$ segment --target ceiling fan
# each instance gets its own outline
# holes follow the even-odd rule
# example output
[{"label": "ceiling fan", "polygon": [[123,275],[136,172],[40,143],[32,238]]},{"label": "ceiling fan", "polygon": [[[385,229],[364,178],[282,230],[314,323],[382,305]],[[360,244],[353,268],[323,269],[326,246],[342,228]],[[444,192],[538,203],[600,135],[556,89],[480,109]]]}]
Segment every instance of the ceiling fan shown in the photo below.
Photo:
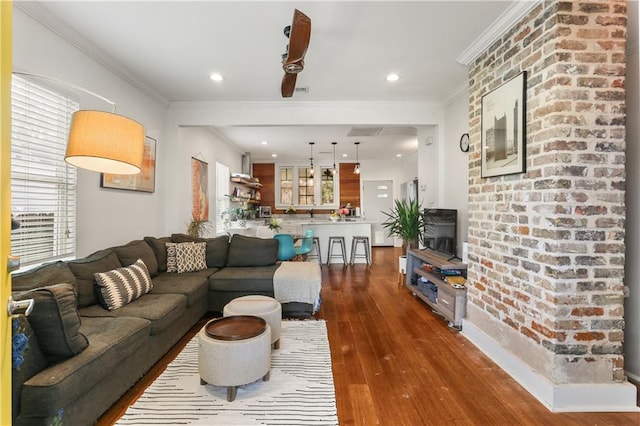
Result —
[{"label": "ceiling fan", "polygon": [[292,25],[285,27],[284,34],[289,38],[289,42],[287,52],[282,55],[282,66],[285,73],[282,81],[281,88],[282,97],[291,97],[295,90],[295,86],[298,73],[302,71],[304,67],[304,59],[310,40],[311,22],[310,18],[295,8],[293,18]]}]

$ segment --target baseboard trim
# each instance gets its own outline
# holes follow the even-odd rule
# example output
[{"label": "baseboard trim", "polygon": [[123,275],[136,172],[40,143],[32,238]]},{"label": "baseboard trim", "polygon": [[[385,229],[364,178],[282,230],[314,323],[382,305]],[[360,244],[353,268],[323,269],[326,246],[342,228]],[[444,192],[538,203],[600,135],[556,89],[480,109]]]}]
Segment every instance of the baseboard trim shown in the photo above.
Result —
[{"label": "baseboard trim", "polygon": [[639,412],[640,408],[636,406],[637,388],[629,382],[606,384],[574,384],[558,385],[551,382],[513,354],[505,349],[495,340],[471,322],[463,320],[462,334],[546,407],[553,412]]}]

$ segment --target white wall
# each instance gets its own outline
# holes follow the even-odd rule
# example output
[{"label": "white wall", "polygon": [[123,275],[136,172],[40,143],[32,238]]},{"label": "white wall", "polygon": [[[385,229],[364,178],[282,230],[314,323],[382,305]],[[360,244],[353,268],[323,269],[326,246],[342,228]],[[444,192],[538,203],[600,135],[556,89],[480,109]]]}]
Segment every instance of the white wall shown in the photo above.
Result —
[{"label": "white wall", "polygon": [[[210,236],[216,236],[213,227],[217,217],[222,213],[216,211],[216,161],[228,166],[231,173],[240,171],[242,152],[222,140],[209,129],[202,127],[182,127],[178,129],[179,144],[180,148],[176,157],[172,157],[174,184],[183,189],[167,197],[172,207],[174,222],[169,223],[168,229],[177,230],[176,232],[186,232],[187,226],[191,219],[192,213],[192,201],[191,162],[192,156],[208,164],[209,221],[212,225],[209,232]],[[228,182],[227,189],[232,183]]]},{"label": "white wall", "polygon": [[471,152],[463,153],[459,147],[460,136],[469,132],[469,97],[468,90],[465,90],[445,106],[444,115],[444,127],[445,139],[442,145],[444,150],[444,160],[441,164],[440,171],[442,178],[443,197],[441,207],[446,208],[457,209],[458,213],[457,236],[457,255],[462,258],[462,243],[467,241],[468,217],[468,163]]},{"label": "white wall", "polygon": [[[148,135],[158,139],[158,157],[162,157],[163,136],[161,130],[166,111],[165,106],[151,99],[45,27],[14,7],[13,26],[13,54],[14,70],[44,75],[72,83],[106,97],[117,104],[117,112],[138,121],[145,126]],[[79,169],[77,200],[77,256],[83,256],[110,245],[120,244],[147,235],[165,235],[162,199],[164,193],[161,189],[151,193],[104,189],[100,188],[100,174]],[[111,111],[111,105],[78,92],[69,94],[78,98],[82,109],[98,109]],[[162,188],[165,181],[161,167],[156,175],[156,188]]]},{"label": "white wall", "polygon": [[640,210],[640,173],[638,169],[640,162],[640,122],[638,118],[640,114],[640,58],[638,53],[640,42],[638,27],[640,9],[637,2],[627,2],[628,11],[629,33],[635,34],[636,38],[628,40],[626,85],[627,95],[627,112],[626,171],[627,175],[626,188],[626,249],[625,284],[629,289],[629,297],[625,301],[625,369],[629,377],[640,383],[640,266],[638,253],[640,249],[640,228],[639,224]]}]

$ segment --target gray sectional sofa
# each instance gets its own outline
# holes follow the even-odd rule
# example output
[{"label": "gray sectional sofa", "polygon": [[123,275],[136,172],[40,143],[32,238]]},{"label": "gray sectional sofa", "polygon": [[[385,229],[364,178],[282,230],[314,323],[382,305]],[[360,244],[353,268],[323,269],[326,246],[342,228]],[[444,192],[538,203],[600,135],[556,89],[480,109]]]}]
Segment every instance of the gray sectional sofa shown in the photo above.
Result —
[{"label": "gray sectional sofa", "polygon": [[[209,311],[220,312],[226,303],[236,297],[251,294],[273,295],[273,275],[280,265],[277,261],[278,240],[241,236],[195,239],[183,234],[161,238],[148,237],[123,245],[102,250],[84,258],[65,262],[59,261],[13,276],[12,289],[15,299],[33,298],[37,301],[30,317],[19,316],[13,317],[13,416],[15,425],[41,425],[58,424],[79,425],[92,424],[164,355],[191,328]],[[110,309],[109,300],[119,300],[122,296],[97,285],[94,274],[117,270],[128,271],[138,259],[143,259],[153,288],[118,309]],[[171,272],[175,259],[167,255],[167,243],[182,243],[187,242],[206,243],[206,268],[189,272]],[[314,308],[312,304],[292,302],[283,304],[283,316],[311,316]]]}]

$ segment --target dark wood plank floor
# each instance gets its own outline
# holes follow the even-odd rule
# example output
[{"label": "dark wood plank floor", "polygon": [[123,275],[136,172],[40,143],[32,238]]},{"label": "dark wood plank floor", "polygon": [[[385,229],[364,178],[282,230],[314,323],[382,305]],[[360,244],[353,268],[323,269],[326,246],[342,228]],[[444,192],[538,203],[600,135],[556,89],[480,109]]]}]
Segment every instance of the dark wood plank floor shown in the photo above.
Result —
[{"label": "dark wood plank floor", "polygon": [[[339,265],[323,266],[322,306],[317,318],[326,319],[331,349],[339,420],[341,425],[624,425],[640,425],[640,413],[551,413],[459,333],[452,329],[409,291],[397,284],[398,257],[402,252],[397,248],[373,248],[373,266],[357,265],[350,267]],[[112,424],[177,354],[199,327],[194,327],[193,331],[99,421],[100,425]]]}]

